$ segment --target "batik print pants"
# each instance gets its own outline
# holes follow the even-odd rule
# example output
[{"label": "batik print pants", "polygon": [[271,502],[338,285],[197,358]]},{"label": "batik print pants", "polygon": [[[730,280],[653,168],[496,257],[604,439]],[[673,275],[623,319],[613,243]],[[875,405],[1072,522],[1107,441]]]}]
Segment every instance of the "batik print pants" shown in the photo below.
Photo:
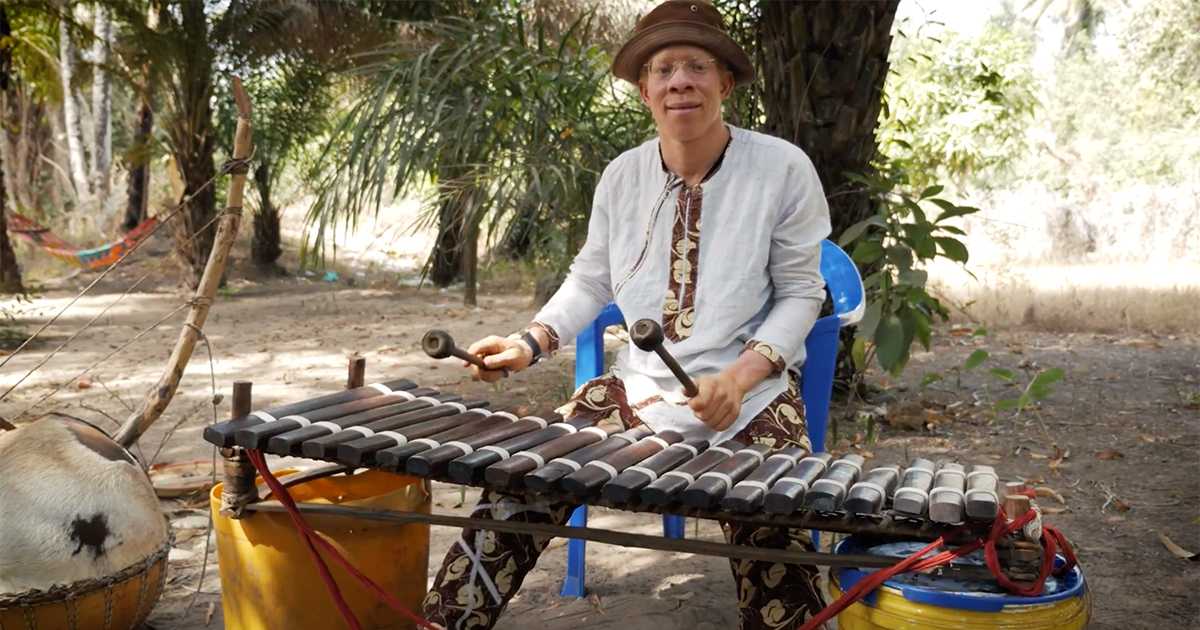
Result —
[{"label": "batik print pants", "polygon": [[[423,603],[425,618],[450,630],[491,629],[549,542],[547,537],[467,529],[448,552]],[[731,559],[730,563],[736,587],[741,630],[793,628],[825,606],[818,589],[818,569],[814,566]],[[810,447],[798,385],[793,377],[790,386],[734,438],[744,443],[763,443],[775,448],[793,446]],[[562,410],[564,417],[590,417],[600,424],[618,424],[626,429],[642,423],[626,400],[623,384],[612,376],[595,379],[582,386]],[[535,503],[518,496],[486,490],[471,516],[527,523],[565,525],[576,505],[568,503]],[[721,523],[728,543],[764,548],[812,552],[813,547],[807,531]]]}]

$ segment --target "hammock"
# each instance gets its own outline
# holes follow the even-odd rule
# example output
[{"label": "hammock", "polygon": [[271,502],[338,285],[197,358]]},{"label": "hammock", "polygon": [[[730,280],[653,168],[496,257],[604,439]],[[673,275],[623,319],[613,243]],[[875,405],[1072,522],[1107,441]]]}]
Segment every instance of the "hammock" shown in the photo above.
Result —
[{"label": "hammock", "polygon": [[65,241],[46,228],[39,225],[30,219],[14,212],[7,211],[7,228],[10,233],[21,237],[47,253],[74,266],[92,270],[106,267],[119,259],[141,240],[150,234],[158,223],[158,219],[150,217],[131,230],[120,240],[95,248],[81,249]]}]

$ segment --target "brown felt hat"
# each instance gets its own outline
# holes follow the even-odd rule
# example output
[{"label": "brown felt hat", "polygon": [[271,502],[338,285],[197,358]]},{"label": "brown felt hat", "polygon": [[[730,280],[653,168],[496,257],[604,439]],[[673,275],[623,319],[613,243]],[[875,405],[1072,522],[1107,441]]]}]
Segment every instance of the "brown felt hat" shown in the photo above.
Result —
[{"label": "brown felt hat", "polygon": [[617,77],[636,84],[642,67],[653,53],[666,46],[681,44],[694,45],[708,50],[731,69],[737,86],[754,80],[754,69],[749,57],[736,42],[727,35],[721,16],[713,6],[704,0],[666,0],[638,21],[632,35],[619,51],[614,59],[612,67],[613,74]]}]

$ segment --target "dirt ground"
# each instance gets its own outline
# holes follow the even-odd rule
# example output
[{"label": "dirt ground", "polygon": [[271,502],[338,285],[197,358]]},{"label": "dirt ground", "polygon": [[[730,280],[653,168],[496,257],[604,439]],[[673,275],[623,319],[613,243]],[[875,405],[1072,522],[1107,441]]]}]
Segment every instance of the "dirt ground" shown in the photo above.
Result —
[{"label": "dirt ground", "polygon": [[[996,330],[982,337],[947,325],[936,332],[934,351],[918,353],[901,380],[872,377],[883,393],[852,410],[841,408],[835,453],[855,449],[878,463],[901,463],[916,455],[994,465],[1005,479],[1024,478],[1056,491],[1064,500],[1043,499],[1049,519],[1073,540],[1093,594],[1093,628],[1180,628],[1200,625],[1200,563],[1173,556],[1163,538],[1193,552],[1200,546],[1200,335],[1048,333],[1031,330]],[[525,288],[497,291],[483,287],[478,309],[464,309],[459,292],[406,287],[388,278],[346,268],[331,282],[318,275],[260,275],[238,264],[204,328],[213,354],[199,346],[173,405],[139,444],[143,458],[166,463],[210,458],[211,450],[199,436],[211,419],[212,382],[224,397],[214,413],[227,418],[230,384],[237,379],[253,380],[256,407],[328,393],[344,384],[347,355],[358,352],[367,358],[368,381],[407,377],[425,385],[486,398],[499,408],[546,411],[570,394],[571,350],[496,388],[468,381],[456,365],[435,362],[419,352],[419,336],[430,327],[442,327],[463,343],[490,332],[508,333],[526,322],[533,311]],[[109,427],[136,406],[160,374],[182,318],[177,314],[153,332],[146,328],[188,298],[174,283],[174,269],[164,256],[152,254],[105,280],[52,327],[46,341],[13,359],[0,375],[0,388],[6,389],[144,274],[149,278],[0,403],[0,415],[20,425],[47,410],[67,411]],[[724,559],[589,544],[589,598],[571,601],[557,596],[566,558],[564,540],[554,542],[509,608],[498,628],[714,629],[736,627],[733,585]],[[163,501],[177,536],[168,591],[150,620],[153,628],[222,628],[217,567],[211,557],[202,583],[207,522],[204,503],[194,500]],[[1014,371],[1023,385],[1037,369],[1060,367],[1067,373],[1048,400],[1018,415],[991,412],[993,401],[1020,393],[987,373],[994,366]],[[38,327],[95,275],[83,274],[47,285],[30,303],[6,303],[27,331]],[[603,510],[593,513],[592,526],[644,533],[661,531],[655,517]],[[435,486],[436,510],[464,515],[475,498],[469,491],[462,506],[458,487]],[[433,528],[430,556],[430,577],[458,530]],[[987,348],[992,358],[974,371],[953,371],[977,348]],[[721,536],[715,524],[688,522],[688,535],[716,541]],[[923,389],[917,383],[934,370],[944,378]],[[70,380],[98,360],[101,364],[82,381]],[[121,345],[140,332],[145,336],[127,348]]]}]

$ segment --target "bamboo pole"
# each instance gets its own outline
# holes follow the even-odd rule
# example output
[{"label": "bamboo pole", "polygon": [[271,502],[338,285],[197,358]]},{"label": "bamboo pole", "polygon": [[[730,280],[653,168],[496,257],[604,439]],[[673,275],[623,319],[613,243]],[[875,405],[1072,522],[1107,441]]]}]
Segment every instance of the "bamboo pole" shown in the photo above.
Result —
[{"label": "bamboo pole", "polygon": [[[140,409],[128,417],[114,438],[118,443],[128,448],[159,418],[171,401],[198,340],[223,273],[240,224],[246,172],[234,172],[229,187],[227,206],[219,222],[213,247],[200,282],[197,288],[186,320],[163,375],[146,397]],[[238,118],[234,141],[233,157],[237,160],[247,159],[251,154],[252,145],[251,128],[251,104],[239,78],[233,76],[233,90],[238,111]]]}]

